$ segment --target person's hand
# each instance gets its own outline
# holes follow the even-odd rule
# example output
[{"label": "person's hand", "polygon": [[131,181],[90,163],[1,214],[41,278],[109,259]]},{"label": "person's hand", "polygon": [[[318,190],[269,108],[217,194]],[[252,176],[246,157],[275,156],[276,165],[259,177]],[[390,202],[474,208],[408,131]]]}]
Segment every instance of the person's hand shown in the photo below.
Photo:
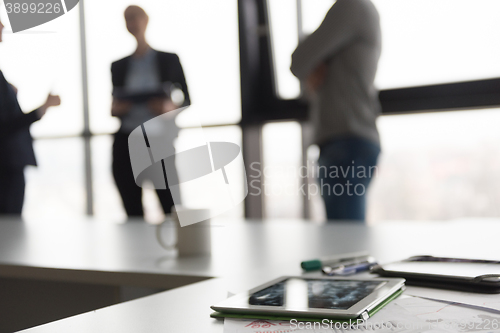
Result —
[{"label": "person's hand", "polygon": [[177,109],[178,109],[178,107],[172,100],[168,99],[167,100],[164,105],[164,109],[165,113],[168,112],[173,111]]},{"label": "person's hand", "polygon": [[48,108],[55,106],[57,106],[61,104],[61,100],[59,96],[57,95],[55,95],[49,94],[45,102],[41,107],[37,109],[38,116],[41,118],[44,116]]},{"label": "person's hand", "polygon": [[306,88],[309,94],[315,95],[318,90],[324,82],[327,74],[327,67],[325,63],[321,63],[309,76],[306,81]]},{"label": "person's hand", "polygon": [[113,99],[112,106],[112,111],[111,109],[112,116],[121,116],[127,114],[130,110],[132,103],[128,101],[119,100],[117,99]]},{"label": "person's hand", "polygon": [[61,100],[59,96],[57,95],[55,95],[49,94],[44,104],[45,107],[47,108],[55,106],[59,106],[61,104]]},{"label": "person's hand", "polygon": [[149,100],[147,104],[149,109],[156,115],[160,115],[174,110],[177,109],[176,105],[169,99],[156,97]]}]

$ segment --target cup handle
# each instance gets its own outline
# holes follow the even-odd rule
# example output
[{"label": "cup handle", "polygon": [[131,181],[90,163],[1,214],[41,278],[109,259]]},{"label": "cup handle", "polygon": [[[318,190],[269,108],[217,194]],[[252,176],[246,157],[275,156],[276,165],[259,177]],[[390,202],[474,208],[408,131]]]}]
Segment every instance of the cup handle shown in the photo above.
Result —
[{"label": "cup handle", "polygon": [[161,232],[162,227],[165,223],[168,220],[164,220],[163,222],[157,225],[156,226],[156,237],[158,242],[160,246],[166,250],[170,251],[175,249],[177,240],[171,244],[170,245],[166,243],[162,237]]}]

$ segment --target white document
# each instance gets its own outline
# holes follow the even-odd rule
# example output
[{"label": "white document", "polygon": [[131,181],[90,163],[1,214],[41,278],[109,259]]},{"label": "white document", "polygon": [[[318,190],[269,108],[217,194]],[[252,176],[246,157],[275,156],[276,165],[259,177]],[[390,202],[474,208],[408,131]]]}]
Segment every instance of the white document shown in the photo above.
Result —
[{"label": "white document", "polygon": [[271,333],[283,333],[296,332],[300,330],[293,330],[291,327],[290,322],[286,321],[253,320],[241,319],[232,319],[226,318],[224,321],[224,333],[258,333],[262,332]]},{"label": "white document", "polygon": [[380,333],[398,332],[413,333],[458,332],[493,332],[500,333],[500,314],[487,311],[480,309],[457,305],[449,302],[437,301],[415,297],[402,296],[387,305],[364,324],[354,325],[350,328],[340,327],[317,323],[315,327],[311,322],[308,327],[305,323],[300,324],[304,329],[299,328],[297,323],[285,321],[226,319],[224,326],[224,333],[290,333],[294,332],[309,333],[371,332]]},{"label": "white document", "polygon": [[[398,300],[398,305],[404,308],[425,325],[422,330],[418,330],[415,332],[500,332],[500,314],[496,312],[488,311],[481,308],[470,307],[459,304],[442,301],[438,301],[414,297],[409,297]],[[410,331],[401,331],[404,332],[412,332]]]},{"label": "white document", "polygon": [[500,294],[483,294],[439,289],[407,286],[404,294],[414,296],[425,298],[460,303],[500,311]]}]

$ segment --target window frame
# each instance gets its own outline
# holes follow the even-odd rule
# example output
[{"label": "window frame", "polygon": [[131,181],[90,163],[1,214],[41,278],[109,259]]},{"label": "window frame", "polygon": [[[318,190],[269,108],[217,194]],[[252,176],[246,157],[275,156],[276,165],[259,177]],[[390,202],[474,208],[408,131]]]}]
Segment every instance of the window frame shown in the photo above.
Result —
[{"label": "window frame", "polygon": [[[267,0],[238,0],[240,56],[241,103],[242,113],[241,124],[243,137],[243,150],[246,168],[250,167],[249,161],[259,162],[262,169],[262,126],[266,123],[274,121],[298,121],[304,127],[309,116],[307,103],[302,99],[282,99],[278,97],[273,58],[272,40]],[[457,82],[381,90],[379,94],[383,116],[399,114],[407,114],[492,108],[500,106],[500,78],[471,81]],[[265,200],[262,195],[245,198],[245,217],[264,218]],[[306,139],[311,136],[303,131],[302,136],[302,164],[307,163],[306,150],[311,141]],[[310,210],[306,203],[303,212],[303,217],[308,219]],[[301,22],[299,21],[299,35]]]},{"label": "window frame", "polygon": [[[274,121],[296,121],[303,123],[309,119],[307,103],[301,99],[280,99],[277,94],[271,34],[267,0],[238,0],[240,76],[241,102],[241,121],[237,124],[212,125],[209,127],[228,126],[240,126],[242,130],[243,153],[246,161],[262,162],[262,140],[261,129],[264,124]],[[381,90],[379,94],[383,115],[418,113],[491,108],[500,106],[500,78],[489,79],[393,89]],[[93,215],[93,203],[91,147],[90,140],[95,135],[105,135],[110,133],[93,134],[90,129],[90,122],[87,71],[87,58],[84,2],[80,0],[80,37],[84,127],[81,135],[60,136],[52,137],[59,139],[71,137],[82,137],[84,141],[86,208],[86,215]],[[248,197],[245,201],[245,217],[262,217],[264,206],[263,197]],[[51,139],[43,137],[37,140]],[[304,141],[303,146],[308,146]]]},{"label": "window frame", "polygon": [[[285,100],[278,97],[276,87],[271,34],[267,0],[239,0],[241,86],[242,90],[242,125],[264,123],[270,121],[298,120],[303,121],[308,119],[307,103],[301,99],[295,99]],[[500,103],[500,78],[457,82],[381,90],[379,94],[383,115],[444,111],[454,111],[463,109],[499,107]]]}]

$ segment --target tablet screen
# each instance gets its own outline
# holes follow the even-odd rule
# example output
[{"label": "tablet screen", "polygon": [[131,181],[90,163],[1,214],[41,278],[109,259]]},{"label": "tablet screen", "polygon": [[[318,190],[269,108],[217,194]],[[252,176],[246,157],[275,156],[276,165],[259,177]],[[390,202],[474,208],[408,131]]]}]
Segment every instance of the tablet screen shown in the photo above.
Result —
[{"label": "tablet screen", "polygon": [[305,279],[289,278],[266,288],[251,294],[248,301],[248,305],[269,306],[273,306],[280,307],[286,305],[293,308],[310,308],[347,310],[370,294],[385,283],[380,281],[337,280],[325,279]]}]

